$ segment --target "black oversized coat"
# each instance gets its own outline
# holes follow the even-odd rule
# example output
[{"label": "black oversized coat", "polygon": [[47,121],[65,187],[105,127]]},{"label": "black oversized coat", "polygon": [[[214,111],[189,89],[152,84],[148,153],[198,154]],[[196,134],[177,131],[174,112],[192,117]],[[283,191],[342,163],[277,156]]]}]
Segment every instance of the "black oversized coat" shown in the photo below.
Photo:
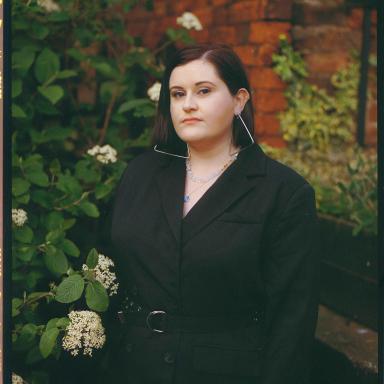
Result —
[{"label": "black oversized coat", "polygon": [[183,219],[182,215],[185,178],[185,160],[150,151],[142,154],[129,163],[117,189],[111,229],[111,237],[120,281],[135,288],[141,305],[146,310],[162,310],[168,313],[191,316],[226,316],[234,314],[248,314],[256,309],[261,314],[258,320],[243,328],[203,333],[153,333],[147,328],[134,326],[126,329],[121,354],[124,383],[135,384],[303,384],[307,382],[311,346],[317,318],[317,279],[318,265],[317,242],[317,223],[314,190],[298,173],[265,155],[259,145],[255,144],[240,152],[238,157],[201,198]]}]

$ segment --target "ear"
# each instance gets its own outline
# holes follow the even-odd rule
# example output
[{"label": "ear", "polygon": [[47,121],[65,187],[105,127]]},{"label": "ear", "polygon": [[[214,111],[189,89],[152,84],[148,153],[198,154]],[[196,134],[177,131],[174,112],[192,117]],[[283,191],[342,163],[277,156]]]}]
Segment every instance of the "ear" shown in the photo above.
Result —
[{"label": "ear", "polygon": [[249,92],[244,88],[240,88],[234,97],[235,102],[234,105],[234,112],[236,115],[241,113],[243,110],[246,103],[250,98]]}]

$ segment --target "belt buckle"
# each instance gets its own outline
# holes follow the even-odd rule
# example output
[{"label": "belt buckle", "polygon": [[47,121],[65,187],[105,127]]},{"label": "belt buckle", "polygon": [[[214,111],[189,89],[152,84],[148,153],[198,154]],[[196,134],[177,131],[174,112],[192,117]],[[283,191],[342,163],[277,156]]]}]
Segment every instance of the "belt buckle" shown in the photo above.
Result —
[{"label": "belt buckle", "polygon": [[154,332],[163,333],[165,333],[165,331],[161,329],[157,329],[152,327],[150,322],[151,316],[158,315],[164,315],[164,318],[163,316],[162,319],[163,322],[166,317],[165,316],[166,314],[167,315],[165,311],[160,310],[150,311],[146,319],[146,323],[149,329],[150,329]]}]

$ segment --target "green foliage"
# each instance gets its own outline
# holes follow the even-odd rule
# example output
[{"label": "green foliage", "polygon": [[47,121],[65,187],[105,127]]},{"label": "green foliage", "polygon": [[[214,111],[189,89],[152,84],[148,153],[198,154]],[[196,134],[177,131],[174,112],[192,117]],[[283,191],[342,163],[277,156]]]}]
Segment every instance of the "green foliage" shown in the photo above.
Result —
[{"label": "green foliage", "polygon": [[[288,101],[288,109],[279,115],[283,137],[287,142],[287,148],[273,148],[263,144],[263,147],[268,154],[293,168],[309,180],[315,188],[318,212],[321,216],[344,223],[351,228],[354,235],[362,231],[366,233],[377,234],[377,159],[375,151],[364,150],[354,143],[357,102],[357,92],[359,77],[359,67],[356,53],[352,53],[350,63],[333,74],[331,80],[334,90],[332,95],[308,82],[308,75],[304,60],[292,47],[283,35],[280,39],[280,53],[273,55],[274,69],[287,84],[285,95]],[[370,61],[374,64],[373,56]]]},{"label": "green foliage", "polygon": [[329,148],[336,148],[345,143],[352,143],[354,137],[357,101],[357,93],[359,74],[359,66],[357,60],[353,60],[347,67],[335,73],[332,77],[331,82],[334,87],[334,94],[332,95],[307,81],[308,74],[304,60],[298,52],[294,51],[284,35],[280,39],[280,52],[273,55],[274,70],[287,85],[285,93],[288,104],[288,109],[279,115],[283,137],[292,149],[303,150],[310,148],[319,149],[323,151]]},{"label": "green foliage", "polygon": [[[12,2],[12,130],[12,208],[26,213],[28,219],[13,220],[12,277],[13,356],[26,381],[37,384],[48,383],[50,374],[55,370],[52,360],[61,360],[61,340],[69,323],[67,315],[70,311],[85,308],[101,313],[108,311],[110,300],[106,289],[96,278],[94,270],[98,262],[98,243],[116,186],[127,163],[137,151],[149,145],[149,135],[156,109],[156,102],[148,98],[147,89],[162,76],[164,68],[160,55],[175,42],[193,42],[185,29],[169,29],[163,39],[163,45],[154,52],[140,46],[140,39],[129,35],[125,30],[124,15],[115,8],[121,1],[103,1],[81,2],[70,0],[58,0],[56,9],[48,9],[44,2],[16,0]],[[117,158],[87,153],[90,149],[108,143],[117,153]],[[140,2],[128,0],[123,5],[124,12],[128,12]],[[150,0],[144,4],[149,9],[154,6]],[[82,268],[85,258],[88,269]]]}]

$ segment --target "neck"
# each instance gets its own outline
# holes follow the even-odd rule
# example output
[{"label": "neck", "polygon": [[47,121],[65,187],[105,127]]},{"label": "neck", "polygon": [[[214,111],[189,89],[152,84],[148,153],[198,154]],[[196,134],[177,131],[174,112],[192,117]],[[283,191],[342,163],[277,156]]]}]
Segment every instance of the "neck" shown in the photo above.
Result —
[{"label": "neck", "polygon": [[196,145],[193,143],[189,144],[190,158],[190,162],[193,169],[195,173],[202,176],[216,170],[222,166],[231,158],[234,153],[238,152],[238,148],[235,147],[230,141],[226,141],[217,144],[213,146],[211,145],[208,146]]}]

